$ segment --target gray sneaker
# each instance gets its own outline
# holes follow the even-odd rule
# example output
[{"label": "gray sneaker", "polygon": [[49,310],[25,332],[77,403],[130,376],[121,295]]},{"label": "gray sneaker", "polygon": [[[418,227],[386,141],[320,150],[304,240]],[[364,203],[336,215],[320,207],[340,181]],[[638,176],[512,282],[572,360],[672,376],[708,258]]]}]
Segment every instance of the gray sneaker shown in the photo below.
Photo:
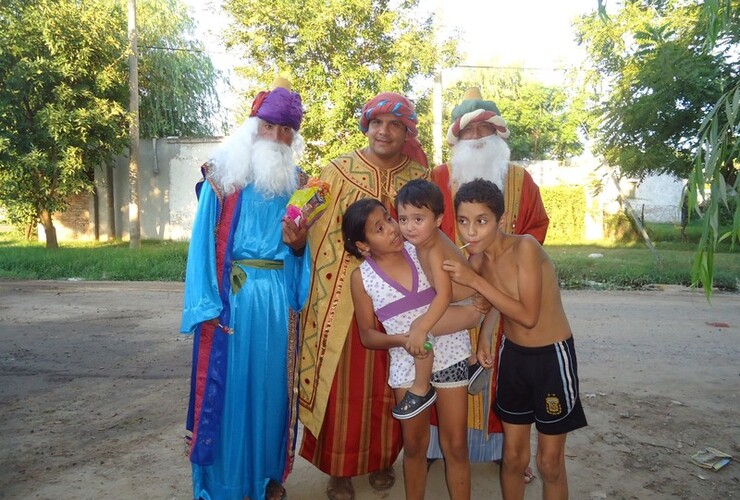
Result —
[{"label": "gray sneaker", "polygon": [[429,390],[423,397],[415,394],[408,390],[402,400],[392,409],[392,415],[397,419],[409,419],[417,415],[435,402],[437,395],[434,387],[430,386]]}]

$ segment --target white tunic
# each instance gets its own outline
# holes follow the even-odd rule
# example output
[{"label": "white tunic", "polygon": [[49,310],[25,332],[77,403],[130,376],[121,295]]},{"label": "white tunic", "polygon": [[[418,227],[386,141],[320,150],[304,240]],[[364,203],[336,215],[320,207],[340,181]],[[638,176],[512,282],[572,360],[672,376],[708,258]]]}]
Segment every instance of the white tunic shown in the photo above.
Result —
[{"label": "white tunic", "polygon": [[[415,247],[408,242],[404,242],[404,253],[412,272],[412,290],[407,290],[391,277],[384,273],[371,258],[367,258],[360,266],[361,273],[365,290],[373,302],[373,307],[387,334],[391,335],[404,334],[408,332],[413,321],[426,312],[436,294],[424,273],[419,262]],[[470,338],[467,329],[451,334],[437,337],[434,349],[433,371],[437,372],[468,358],[471,352]],[[388,384],[394,388],[406,386],[415,379],[414,359],[403,347],[389,348],[391,362]]]}]

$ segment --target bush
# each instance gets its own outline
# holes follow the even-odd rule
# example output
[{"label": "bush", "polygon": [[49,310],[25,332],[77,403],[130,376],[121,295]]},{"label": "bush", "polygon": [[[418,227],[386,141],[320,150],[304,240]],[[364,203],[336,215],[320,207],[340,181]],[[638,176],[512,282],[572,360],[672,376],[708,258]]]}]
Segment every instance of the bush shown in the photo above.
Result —
[{"label": "bush", "polygon": [[553,244],[579,243],[584,241],[585,235],[586,195],[583,186],[558,186],[554,187],[542,188],[540,190],[544,205],[550,220],[546,241]]},{"label": "bush", "polygon": [[641,236],[632,219],[623,212],[615,214],[604,214],[604,239],[608,241],[619,243],[634,243],[641,240]]}]

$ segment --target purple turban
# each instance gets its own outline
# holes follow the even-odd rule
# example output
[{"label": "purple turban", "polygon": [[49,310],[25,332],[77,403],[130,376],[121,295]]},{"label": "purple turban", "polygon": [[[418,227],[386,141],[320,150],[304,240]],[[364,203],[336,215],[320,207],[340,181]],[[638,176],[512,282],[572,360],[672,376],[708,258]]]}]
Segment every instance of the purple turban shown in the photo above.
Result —
[{"label": "purple turban", "polygon": [[302,102],[299,94],[288,90],[282,87],[277,87],[272,90],[260,92],[255,99],[251,111],[250,116],[256,116],[270,123],[280,125],[286,125],[297,131],[299,130],[303,116]]}]

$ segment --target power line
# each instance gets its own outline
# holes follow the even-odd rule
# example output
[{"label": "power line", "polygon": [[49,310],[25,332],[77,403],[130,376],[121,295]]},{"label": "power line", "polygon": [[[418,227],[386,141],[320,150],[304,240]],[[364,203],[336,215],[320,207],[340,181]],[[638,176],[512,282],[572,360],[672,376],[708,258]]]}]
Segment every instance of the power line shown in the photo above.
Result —
[{"label": "power line", "polygon": [[226,51],[217,51],[201,49],[193,49],[177,47],[147,46],[149,45],[139,45],[140,48],[144,48],[160,50],[171,51],[178,51],[198,53],[217,54],[226,54]]},{"label": "power line", "polygon": [[532,67],[510,66],[502,66],[480,65],[457,65],[454,67],[449,69],[463,68],[480,69],[507,69],[524,70],[547,71],[567,71],[572,68],[562,67]]}]

